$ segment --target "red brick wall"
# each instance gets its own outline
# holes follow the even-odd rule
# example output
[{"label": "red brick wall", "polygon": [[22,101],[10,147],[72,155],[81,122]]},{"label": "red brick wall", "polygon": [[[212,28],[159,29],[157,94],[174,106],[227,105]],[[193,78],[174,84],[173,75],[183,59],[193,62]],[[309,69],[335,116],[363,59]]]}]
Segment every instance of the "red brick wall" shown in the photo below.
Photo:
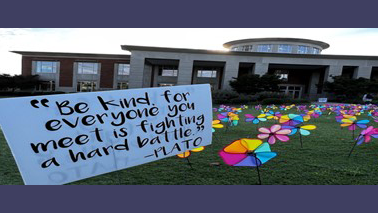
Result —
[{"label": "red brick wall", "polygon": [[129,61],[110,60],[102,59],[104,60],[98,60],[99,63],[101,63],[100,85],[100,88],[113,88],[114,76],[114,71],[115,63],[129,63]]},{"label": "red brick wall", "polygon": [[73,82],[73,78],[74,66],[75,59],[67,58],[63,58],[59,59],[56,59],[60,61],[60,69],[59,82],[59,86],[62,87],[72,87]]},{"label": "red brick wall", "polygon": [[100,88],[113,88],[114,70],[114,63],[116,63],[116,61],[112,60],[99,60],[99,63],[101,63],[100,82]]},{"label": "red brick wall", "polygon": [[23,76],[26,76],[31,75],[32,71],[32,59],[31,57],[27,57],[23,56],[22,59],[22,66],[21,71],[23,72],[21,72]]},{"label": "red brick wall", "polygon": [[59,87],[70,87],[74,86],[73,83],[74,62],[79,61],[91,61],[101,63],[100,82],[100,88],[106,88],[110,89],[113,88],[114,76],[114,69],[115,63],[129,63],[129,60],[125,60],[123,61],[119,60],[105,59],[93,59],[85,60],[87,59],[65,58],[56,58],[50,57],[46,58],[38,57],[34,57],[22,56],[22,75],[31,75],[32,71],[32,61],[41,60],[55,60],[60,62]]}]

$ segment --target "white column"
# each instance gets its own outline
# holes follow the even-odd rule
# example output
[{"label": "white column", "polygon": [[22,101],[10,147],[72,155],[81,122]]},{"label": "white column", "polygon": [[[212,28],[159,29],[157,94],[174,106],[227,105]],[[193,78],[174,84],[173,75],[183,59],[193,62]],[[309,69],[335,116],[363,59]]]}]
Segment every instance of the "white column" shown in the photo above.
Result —
[{"label": "white column", "polygon": [[257,63],[254,65],[253,72],[255,74],[257,74],[261,76],[267,73],[268,73],[269,64],[267,63]]},{"label": "white column", "polygon": [[335,76],[341,76],[342,74],[342,70],[343,66],[339,65],[331,65],[326,68],[325,76],[324,80],[326,81],[333,82],[333,81],[332,77]]},{"label": "white column", "polygon": [[180,59],[179,64],[178,70],[177,85],[190,85],[192,82],[193,62],[193,60],[189,59]]},{"label": "white column", "polygon": [[230,90],[231,88],[229,84],[229,81],[234,80],[234,78],[237,78],[238,74],[239,66],[239,62],[237,61],[227,61],[225,66],[224,71],[222,86],[221,88],[225,90]]},{"label": "white column", "polygon": [[129,88],[142,88],[143,86],[143,78],[145,61],[145,57],[141,54],[137,52],[132,51],[131,57],[130,60],[130,75]]},{"label": "white column", "polygon": [[353,79],[354,78],[356,78],[357,79],[361,77],[363,78],[370,79],[372,70],[372,66],[361,66],[357,67],[354,73]]}]

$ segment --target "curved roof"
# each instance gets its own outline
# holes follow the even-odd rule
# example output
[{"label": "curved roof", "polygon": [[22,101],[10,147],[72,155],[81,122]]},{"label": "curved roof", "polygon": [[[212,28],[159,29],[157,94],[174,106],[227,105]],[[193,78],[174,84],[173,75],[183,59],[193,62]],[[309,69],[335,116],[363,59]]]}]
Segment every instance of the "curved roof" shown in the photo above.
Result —
[{"label": "curved roof", "polygon": [[234,45],[247,43],[260,42],[287,42],[306,43],[311,44],[319,46],[323,49],[327,49],[330,45],[327,43],[320,41],[307,39],[297,38],[281,38],[275,37],[277,38],[262,38],[246,39],[236,40],[228,42],[222,45],[224,46],[222,47],[229,48]]}]

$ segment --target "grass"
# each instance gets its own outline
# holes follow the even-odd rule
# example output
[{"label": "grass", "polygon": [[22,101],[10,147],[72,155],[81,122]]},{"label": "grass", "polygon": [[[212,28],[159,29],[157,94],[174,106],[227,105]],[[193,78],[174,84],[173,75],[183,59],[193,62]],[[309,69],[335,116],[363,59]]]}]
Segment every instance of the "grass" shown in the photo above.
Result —
[{"label": "grass", "polygon": [[[307,124],[313,124],[317,126],[316,130],[311,131],[311,135],[303,137],[303,148],[301,148],[298,135],[291,136],[290,142],[278,142],[271,146],[273,152],[277,152],[278,156],[260,167],[261,178],[264,185],[373,185],[378,184],[378,146],[377,139],[368,144],[364,144],[356,147],[351,157],[347,157],[349,152],[353,145],[352,133],[346,129],[341,129],[334,119],[334,115],[324,115],[319,118],[310,120]],[[258,111],[251,109],[242,111],[239,126],[215,130],[212,144],[200,153],[193,153],[190,159],[194,169],[190,169],[185,159],[173,157],[111,173],[71,183],[75,185],[84,185],[91,184],[100,185],[104,184],[149,185],[253,185],[258,183],[256,168],[246,167],[234,167],[225,165],[218,155],[219,150],[234,140],[250,135],[255,138],[257,134],[257,126],[243,121],[243,114],[250,113],[257,115]],[[0,136],[0,185],[6,185],[23,184],[21,177],[11,153],[2,133]],[[268,127],[274,124],[273,119],[258,125]],[[211,166],[210,163],[220,162],[220,166]],[[370,124],[378,127],[372,120]],[[363,115],[359,119],[368,117]],[[358,134],[360,130],[355,132]]]}]

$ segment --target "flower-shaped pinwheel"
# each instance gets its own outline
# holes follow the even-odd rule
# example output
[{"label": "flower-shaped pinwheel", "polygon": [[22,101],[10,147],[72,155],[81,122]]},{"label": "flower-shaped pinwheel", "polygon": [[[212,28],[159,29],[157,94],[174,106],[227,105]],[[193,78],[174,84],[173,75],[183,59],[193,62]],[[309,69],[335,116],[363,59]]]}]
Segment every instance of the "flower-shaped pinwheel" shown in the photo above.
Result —
[{"label": "flower-shaped pinwheel", "polygon": [[234,141],[219,152],[219,154],[223,160],[227,165],[236,166],[247,166],[254,167],[259,166],[265,163],[277,155],[275,152],[271,152],[270,145],[264,141],[264,144],[261,140],[257,139],[242,138]]},{"label": "flower-shaped pinwheel", "polygon": [[291,133],[291,130],[287,129],[282,129],[281,125],[276,124],[272,126],[271,125],[270,129],[263,127],[257,129],[262,133],[257,136],[260,139],[266,139],[267,137],[267,142],[270,144],[275,144],[276,140],[279,140],[283,142],[287,142],[289,139],[289,137],[285,135],[287,135]]},{"label": "flower-shaped pinwheel", "polygon": [[215,128],[223,128],[224,127],[223,124],[220,123],[220,120],[213,120],[212,123],[212,132],[215,132]]},{"label": "flower-shaped pinwheel", "polygon": [[256,117],[251,114],[246,114],[244,115],[246,119],[244,120],[247,122],[252,122],[254,124],[258,124],[260,122],[266,121],[268,120],[264,117],[266,116],[265,114],[261,114]]},{"label": "flower-shaped pinwheel", "polygon": [[352,131],[357,129],[355,128],[358,126],[359,128],[363,128],[363,129],[367,127],[367,125],[365,124],[369,123],[369,120],[361,120],[359,121],[354,117],[347,119],[342,119],[341,122],[342,122],[341,127],[348,127],[348,130]]},{"label": "flower-shaped pinwheel", "polygon": [[302,116],[301,115],[293,114],[289,114],[287,115],[282,115],[279,120],[279,124],[280,123],[286,126],[295,126],[299,124],[304,122],[304,120]]},{"label": "flower-shaped pinwheel", "polygon": [[267,119],[270,119],[279,120],[282,115],[280,112],[274,112],[276,113],[271,112],[273,113],[269,113],[269,115],[267,115]]},{"label": "flower-shaped pinwheel", "polygon": [[356,141],[349,154],[348,157],[350,157],[356,145],[361,145],[363,142],[368,143],[370,142],[372,137],[374,138],[378,138],[378,128],[374,128],[373,126],[370,126],[366,129],[362,130],[360,134],[356,139]]},{"label": "flower-shaped pinwheel", "polygon": [[180,158],[188,158],[191,154],[191,152],[199,152],[204,150],[204,146],[200,146],[202,147],[195,148],[191,150],[188,150],[183,153],[178,154],[176,155]]},{"label": "flower-shaped pinwheel", "polygon": [[316,126],[314,125],[299,125],[295,126],[282,126],[283,129],[290,129],[292,133],[288,134],[290,136],[296,134],[298,132],[299,132],[299,136],[301,145],[301,147],[303,147],[302,136],[306,136],[310,135],[310,131],[308,130],[312,130],[316,129]]},{"label": "flower-shaped pinwheel", "polygon": [[221,113],[217,115],[218,119],[222,121],[223,122],[225,122],[229,124],[226,126],[236,126],[238,125],[239,117],[238,115],[232,112],[224,112],[222,113]]},{"label": "flower-shaped pinwheel", "polygon": [[298,125],[296,126],[282,126],[282,129],[290,129],[291,131],[291,133],[287,135],[290,136],[296,134],[298,131],[301,136],[306,136],[310,135],[310,131],[307,130],[312,130],[316,129],[316,126],[314,125]]},{"label": "flower-shaped pinwheel", "polygon": [[362,131],[359,136],[358,136],[356,140],[357,140],[357,145],[361,145],[363,142],[368,143],[370,142],[372,137],[374,138],[378,138],[378,128],[374,128],[373,126],[370,126],[366,129],[362,130]]}]

